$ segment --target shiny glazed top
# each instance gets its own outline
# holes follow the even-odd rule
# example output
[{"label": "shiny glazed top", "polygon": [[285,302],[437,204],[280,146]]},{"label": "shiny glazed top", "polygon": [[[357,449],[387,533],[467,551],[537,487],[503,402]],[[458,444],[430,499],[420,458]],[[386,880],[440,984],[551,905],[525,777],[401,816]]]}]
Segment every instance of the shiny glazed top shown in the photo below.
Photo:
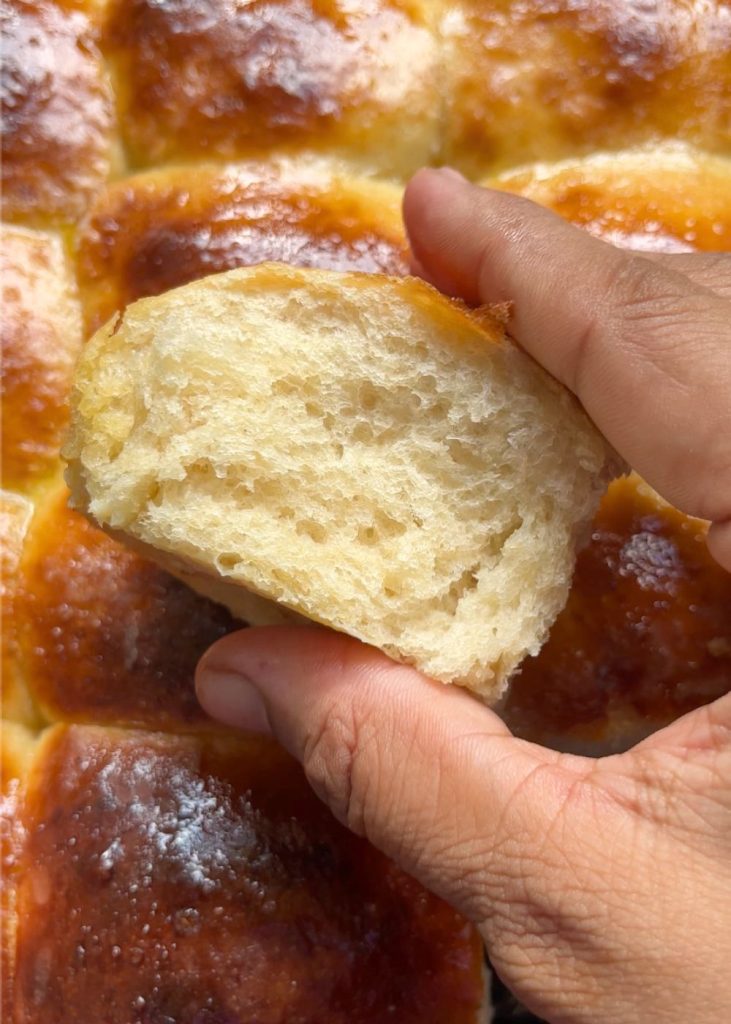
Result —
[{"label": "shiny glazed top", "polygon": [[0,18],[3,63],[0,72],[0,96],[2,103],[2,159],[3,218],[39,225],[75,221],[83,212],[89,200],[118,163],[118,155],[115,149],[113,103],[108,78],[98,50],[98,9],[94,3],[64,3],[51,0],[6,0]]},{"label": "shiny glazed top", "polygon": [[380,1024],[391,1017],[405,1024],[453,1024],[474,1019],[482,997],[482,947],[462,918],[393,867],[367,843],[343,829],[311,792],[301,771],[273,744],[253,739],[231,742],[74,727],[56,729],[46,739],[33,771],[24,809],[29,838],[23,854],[17,954],[16,1009],[20,1019],[35,1019],[42,1006],[43,1024],[73,1024],[109,1020],[139,1023],[276,1024],[286,1019],[306,1024]]},{"label": "shiny glazed top", "polygon": [[109,187],[92,209],[79,241],[78,274],[88,334],[103,324],[115,312],[136,299],[156,294],[206,275],[273,259],[297,266],[403,274],[407,271],[406,246],[400,214],[400,192],[396,187],[345,176],[320,162],[310,165],[260,163],[224,168],[209,165],[175,168],[138,175]]},{"label": "shiny glazed top", "polygon": [[114,69],[122,131],[134,166],[144,166],[174,159],[255,156],[283,149],[327,150],[368,169],[405,175],[427,161],[436,151],[439,98],[436,79],[437,43],[431,29],[430,4],[423,0],[252,0],[244,4],[229,0],[112,0],[105,32],[104,49]]}]

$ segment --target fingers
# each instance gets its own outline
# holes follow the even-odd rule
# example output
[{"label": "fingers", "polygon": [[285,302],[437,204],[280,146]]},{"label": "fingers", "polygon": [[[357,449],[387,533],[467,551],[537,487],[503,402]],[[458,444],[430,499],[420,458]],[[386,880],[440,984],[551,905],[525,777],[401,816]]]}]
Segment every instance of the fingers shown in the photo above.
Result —
[{"label": "fingers", "polygon": [[[404,216],[415,257],[435,285],[472,302],[513,301],[511,333],[522,346],[577,394],[593,420],[631,465],[671,502],[692,515],[720,522],[731,518],[731,303],[668,263],[618,249],[567,223],[553,213],[521,197],[478,188],[441,171],[422,171],[409,183],[404,200]],[[731,553],[724,549],[721,556],[731,563]]]},{"label": "fingers", "polygon": [[379,652],[345,636],[318,629],[272,627],[247,630],[224,638],[207,653],[198,669],[197,688],[202,705],[216,718],[244,728],[267,729],[301,762],[314,789],[344,824],[364,835],[423,882],[477,921],[487,918],[495,887],[514,872],[514,864],[503,870],[504,849],[529,859],[575,778],[557,766],[558,755],[513,738],[497,716],[460,689],[430,682],[414,670],[394,663]]}]

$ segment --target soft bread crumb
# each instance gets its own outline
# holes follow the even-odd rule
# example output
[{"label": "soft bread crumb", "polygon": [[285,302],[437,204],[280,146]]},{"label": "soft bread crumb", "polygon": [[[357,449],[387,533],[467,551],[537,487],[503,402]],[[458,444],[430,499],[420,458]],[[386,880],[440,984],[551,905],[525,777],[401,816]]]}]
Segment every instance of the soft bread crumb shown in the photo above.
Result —
[{"label": "soft bread crumb", "polygon": [[441,681],[459,683],[495,700],[524,655],[536,653],[567,597],[577,537],[590,519],[617,461],[572,396],[504,337],[500,315],[472,314],[419,280],[305,270],[267,264],[216,275],[130,306],[97,333],[84,349],[72,398],[72,431],[65,449],[73,503],[102,525],[154,551],[162,563],[252,622],[277,621],[294,613],[358,637]]}]

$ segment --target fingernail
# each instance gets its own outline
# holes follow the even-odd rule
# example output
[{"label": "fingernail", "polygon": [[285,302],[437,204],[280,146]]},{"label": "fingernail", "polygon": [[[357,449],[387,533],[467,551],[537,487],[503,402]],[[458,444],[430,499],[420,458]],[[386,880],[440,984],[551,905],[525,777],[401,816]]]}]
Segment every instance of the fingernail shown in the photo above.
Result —
[{"label": "fingernail", "polygon": [[469,181],[457,170],[448,166],[444,166],[436,169],[439,174],[444,177],[465,184]]},{"label": "fingernail", "polygon": [[243,675],[206,668],[200,672],[196,681],[196,688],[201,705],[210,716],[225,724],[256,733],[268,734],[272,731],[264,702],[259,692],[250,680]]}]

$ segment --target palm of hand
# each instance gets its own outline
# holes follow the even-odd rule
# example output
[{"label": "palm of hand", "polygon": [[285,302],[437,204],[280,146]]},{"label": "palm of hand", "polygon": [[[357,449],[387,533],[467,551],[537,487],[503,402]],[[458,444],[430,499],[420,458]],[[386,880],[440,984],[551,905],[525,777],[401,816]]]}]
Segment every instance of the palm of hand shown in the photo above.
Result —
[{"label": "palm of hand", "polygon": [[535,752],[536,767],[522,775],[495,832],[487,871],[481,927],[497,971],[527,1005],[554,1021],[637,1021],[642,1007],[652,1005],[660,1021],[688,1020],[688,997],[694,1001],[696,1022],[718,1020],[719,981],[726,978],[731,946],[731,696],[692,713],[625,754],[595,760]]}]

